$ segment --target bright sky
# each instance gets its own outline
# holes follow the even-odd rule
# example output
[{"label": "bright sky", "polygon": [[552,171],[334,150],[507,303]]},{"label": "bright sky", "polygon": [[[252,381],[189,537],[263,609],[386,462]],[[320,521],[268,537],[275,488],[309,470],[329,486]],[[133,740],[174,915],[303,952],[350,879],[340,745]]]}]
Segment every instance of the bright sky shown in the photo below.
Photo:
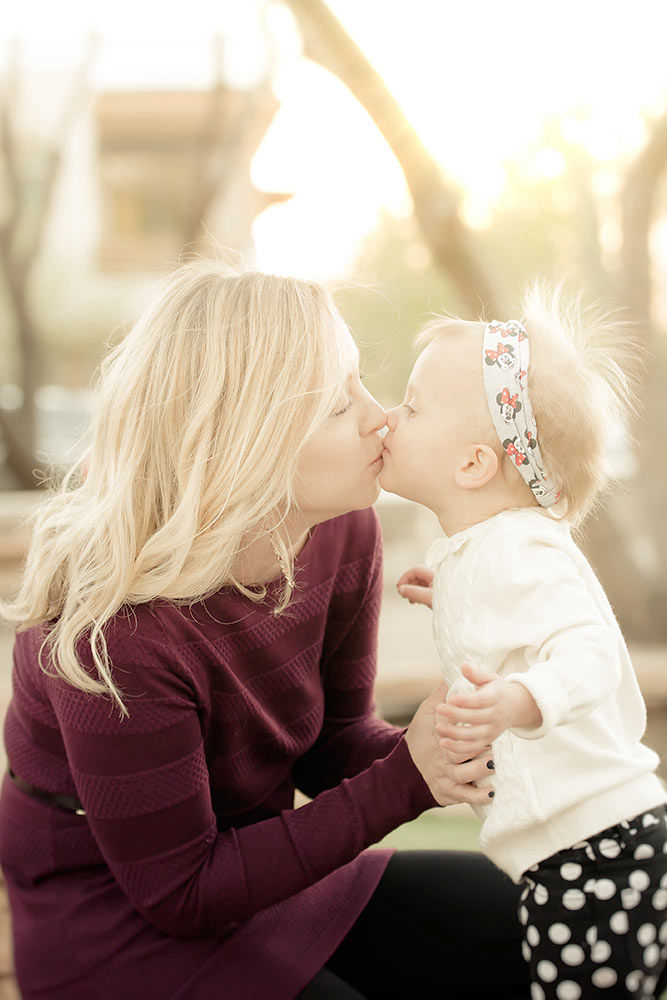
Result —
[{"label": "bright sky", "polygon": [[[569,114],[571,130],[603,161],[618,161],[640,146],[644,133],[644,118],[667,108],[667,65],[663,54],[667,31],[667,4],[660,0],[562,0],[556,5],[526,0],[468,0],[464,3],[441,0],[328,0],[333,9],[386,80],[424,140],[446,171],[466,188],[469,221],[483,225],[489,206],[502,192],[505,162],[524,153],[529,171],[558,174],[559,158],[544,154],[536,161],[529,151],[545,115]],[[401,172],[370,120],[337,80],[300,57],[298,33],[284,7],[272,3],[266,20],[276,43],[276,92],[283,103],[253,163],[253,177],[258,187],[295,192],[292,201],[269,209],[255,223],[259,266],[324,278],[347,272],[365,235],[373,229],[383,208],[399,214],[410,210]],[[265,54],[257,27],[261,0],[188,0],[188,4],[156,5],[129,0],[81,3],[74,0],[24,0],[3,10],[0,38],[17,33],[27,38],[30,63],[49,65],[74,63],[84,33],[93,26],[102,38],[95,77],[99,86],[207,86],[211,76],[210,37],[218,29],[228,37],[229,68],[239,83],[250,82],[260,68]]]}]

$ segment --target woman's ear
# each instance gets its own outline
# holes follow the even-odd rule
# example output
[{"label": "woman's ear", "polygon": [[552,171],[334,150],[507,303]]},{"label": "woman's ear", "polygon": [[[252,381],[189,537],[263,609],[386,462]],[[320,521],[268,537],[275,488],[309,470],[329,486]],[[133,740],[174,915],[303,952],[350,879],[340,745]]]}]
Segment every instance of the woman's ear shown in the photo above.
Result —
[{"label": "woman's ear", "polygon": [[454,476],[457,487],[464,489],[475,489],[486,485],[495,475],[498,470],[499,464],[498,456],[493,448],[485,444],[473,444],[467,449],[462,462],[457,469]]}]

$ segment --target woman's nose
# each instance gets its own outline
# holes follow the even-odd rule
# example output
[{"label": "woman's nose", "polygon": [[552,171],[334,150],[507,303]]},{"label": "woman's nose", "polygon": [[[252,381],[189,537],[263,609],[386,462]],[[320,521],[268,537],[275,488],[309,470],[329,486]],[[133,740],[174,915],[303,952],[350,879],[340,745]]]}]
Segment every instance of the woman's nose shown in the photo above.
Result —
[{"label": "woman's nose", "polygon": [[386,414],[384,410],[371,394],[366,391],[367,397],[367,406],[364,415],[364,431],[367,433],[378,433],[386,424]]}]

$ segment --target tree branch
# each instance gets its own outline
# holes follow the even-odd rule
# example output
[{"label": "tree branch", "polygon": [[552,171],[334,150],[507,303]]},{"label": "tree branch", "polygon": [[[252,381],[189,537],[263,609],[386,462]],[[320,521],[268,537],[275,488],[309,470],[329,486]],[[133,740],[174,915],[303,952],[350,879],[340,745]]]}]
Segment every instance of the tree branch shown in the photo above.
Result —
[{"label": "tree branch", "polygon": [[31,202],[29,215],[35,219],[31,231],[19,241],[17,234],[27,215],[26,200],[20,176],[21,165],[10,109],[15,105],[18,87],[18,56],[15,50],[8,82],[6,98],[0,117],[0,138],[8,177],[10,201],[9,212],[0,229],[0,267],[4,274],[8,298],[12,311],[20,361],[20,381],[23,397],[18,421],[13,421],[10,414],[0,411],[0,430],[7,449],[7,462],[23,488],[34,488],[36,418],[34,398],[40,375],[41,354],[38,333],[28,295],[28,282],[31,269],[39,253],[62,161],[62,153],[70,128],[87,94],[87,82],[95,48],[95,41],[93,37],[75,79],[61,119],[50,144],[43,153],[45,166],[36,206]]},{"label": "tree branch", "polygon": [[21,488],[26,489],[32,489],[43,486],[45,478],[45,468],[35,461],[32,455],[24,446],[23,442],[16,433],[9,413],[0,408],[0,434],[7,453],[6,463],[16,477]]},{"label": "tree branch", "polygon": [[623,242],[621,255],[623,276],[623,292],[625,303],[630,309],[634,317],[641,322],[649,338],[653,337],[649,236],[659,182],[667,164],[667,112],[654,125],[647,143],[627,172],[621,198]]},{"label": "tree branch", "polygon": [[35,221],[32,231],[26,240],[20,254],[20,263],[27,271],[39,252],[45,227],[51,207],[57,178],[60,172],[66,140],[73,124],[89,96],[88,86],[92,65],[96,54],[97,42],[95,36],[91,36],[84,56],[74,78],[60,121],[49,144],[44,151],[45,168],[39,195],[40,202],[39,211],[35,213]]},{"label": "tree branch", "polygon": [[8,66],[0,113],[0,147],[4,161],[7,190],[7,212],[5,217],[0,223],[0,237],[4,245],[11,246],[20,210],[20,195],[19,172],[11,115],[17,100],[17,42],[15,38],[9,42]]},{"label": "tree branch", "polygon": [[504,313],[504,302],[491,276],[473,247],[470,233],[460,217],[458,196],[446,183],[439,165],[428,151],[381,77],[322,0],[285,0],[295,17],[302,33],[305,55],[337,76],[365,109],[387,142],[402,169],[413,200],[415,215],[435,261],[453,280],[466,307],[476,317],[481,313]]}]

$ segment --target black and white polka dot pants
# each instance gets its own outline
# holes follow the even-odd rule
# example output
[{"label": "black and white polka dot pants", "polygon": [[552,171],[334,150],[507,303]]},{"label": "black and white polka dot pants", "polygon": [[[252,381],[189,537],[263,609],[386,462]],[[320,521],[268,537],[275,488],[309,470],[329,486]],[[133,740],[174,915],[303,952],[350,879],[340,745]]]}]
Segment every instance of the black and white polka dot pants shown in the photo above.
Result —
[{"label": "black and white polka dot pants", "polygon": [[553,856],[524,873],[519,916],[524,929],[523,954],[531,969],[531,1000],[575,1000],[598,997],[654,998],[667,984],[667,832],[664,805],[612,827]]}]

